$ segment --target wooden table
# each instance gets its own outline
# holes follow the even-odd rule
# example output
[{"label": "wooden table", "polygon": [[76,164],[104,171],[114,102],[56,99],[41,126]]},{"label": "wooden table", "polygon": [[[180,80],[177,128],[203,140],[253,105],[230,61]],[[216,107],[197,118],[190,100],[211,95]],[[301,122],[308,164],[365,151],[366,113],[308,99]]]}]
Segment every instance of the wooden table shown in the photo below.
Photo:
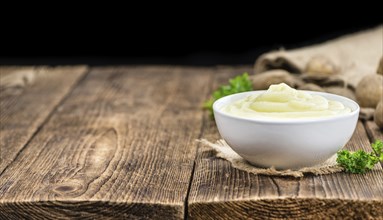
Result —
[{"label": "wooden table", "polygon": [[[383,219],[383,172],[380,164],[372,171],[362,175],[341,173],[319,176],[308,176],[301,179],[255,175],[232,168],[227,161],[216,158],[210,149],[199,144],[194,140],[201,137],[214,140],[219,137],[215,124],[201,108],[202,102],[208,98],[212,90],[236,74],[251,70],[250,66],[238,67],[219,66],[209,68],[165,66],[141,66],[88,68],[84,66],[69,67],[0,67],[0,96],[1,119],[0,148],[0,219],[16,219],[29,218],[34,219],[85,218],[172,219],[205,219],[322,218],[370,218]],[[373,122],[359,122],[354,135],[346,148],[354,150],[361,148],[369,150],[372,139],[382,139],[382,133]]]}]

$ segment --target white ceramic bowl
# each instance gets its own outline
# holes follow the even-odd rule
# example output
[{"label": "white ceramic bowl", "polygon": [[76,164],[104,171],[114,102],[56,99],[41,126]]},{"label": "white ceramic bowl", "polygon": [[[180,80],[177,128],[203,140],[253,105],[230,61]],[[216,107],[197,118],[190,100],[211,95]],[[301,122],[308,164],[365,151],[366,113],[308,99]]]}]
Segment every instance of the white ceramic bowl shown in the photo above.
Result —
[{"label": "white ceramic bowl", "polygon": [[278,169],[301,168],[299,167],[311,166],[322,162],[329,158],[344,146],[350,139],[355,129],[358,119],[359,111],[359,107],[357,103],[347,98],[332,94],[319,92],[305,91],[311,94],[320,95],[328,99],[341,102],[352,110],[350,113],[326,118],[286,119],[266,119],[244,118],[231,115],[222,111],[222,107],[253,94],[258,94],[266,91],[252,91],[226,96],[216,101],[213,106],[215,120],[220,134],[235,152],[251,163],[258,166],[267,167],[273,166]]}]

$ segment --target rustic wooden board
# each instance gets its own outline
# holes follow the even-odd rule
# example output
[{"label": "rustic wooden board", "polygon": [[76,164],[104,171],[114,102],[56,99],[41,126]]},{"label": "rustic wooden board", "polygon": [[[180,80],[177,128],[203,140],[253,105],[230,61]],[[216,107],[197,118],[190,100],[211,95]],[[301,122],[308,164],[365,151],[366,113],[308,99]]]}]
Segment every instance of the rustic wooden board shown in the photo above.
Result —
[{"label": "rustic wooden board", "polygon": [[376,140],[383,140],[383,136],[382,129],[381,131],[375,123],[376,122],[370,121],[366,121],[365,124],[366,130],[370,139],[372,142]]},{"label": "rustic wooden board", "polygon": [[[383,131],[380,129],[379,128],[374,121],[366,121],[364,124],[368,135],[370,139],[371,142],[373,142],[377,140],[382,140],[383,142]],[[382,168],[383,166],[383,162],[381,162]]]},{"label": "rustic wooden board", "polygon": [[212,77],[212,69],[200,68],[134,67],[126,68],[97,68],[92,70],[57,109],[55,113],[3,174],[0,179],[0,218],[49,218],[54,219],[68,217],[88,218],[179,219],[184,218],[184,206],[191,178],[197,146],[195,140],[201,134],[203,114],[200,107],[207,94]]},{"label": "rustic wooden board", "polygon": [[[272,177],[252,174],[232,168],[229,162],[215,157],[213,152],[207,147],[200,146],[197,157],[188,203],[188,214],[190,219],[283,219],[287,218],[306,219],[325,219],[355,217],[362,219],[374,218],[383,219],[383,173],[381,165],[377,165],[374,170],[363,175],[356,175],[341,173],[319,176],[310,176],[299,179],[284,177]],[[361,148],[370,151],[370,143],[362,123],[358,123],[357,129],[352,139],[347,145],[347,149],[355,150]],[[205,114],[203,137],[213,141],[220,137],[213,121]],[[222,71],[215,77],[215,86],[223,83],[224,79],[228,79],[239,71]]]},{"label": "rustic wooden board", "polygon": [[37,68],[29,67],[0,67],[0,175],[4,170],[14,159],[53,110],[81,78],[88,69],[84,66],[77,66],[75,67],[59,67],[55,68],[41,67]]},{"label": "rustic wooden board", "polygon": [[[232,168],[228,162],[217,158],[209,148],[197,145],[194,139],[201,137],[213,140],[219,138],[215,123],[200,108],[202,102],[214,88],[226,82],[230,77],[252,69],[247,67],[189,68],[172,67],[128,67],[124,68],[94,68],[82,81],[80,72],[78,78],[62,72],[61,76],[43,75],[50,78],[38,85],[34,80],[23,76],[4,92],[6,86],[1,86],[0,107],[19,106],[14,108],[18,115],[11,117],[2,113],[8,122],[1,126],[8,132],[1,134],[1,142],[16,143],[14,159],[8,161],[4,171],[0,176],[0,219],[18,219],[27,218],[38,219],[79,218],[180,219],[187,217],[195,219],[334,218],[353,217],[383,219],[383,173],[381,165],[377,165],[373,171],[363,175],[338,174],[306,177],[300,179],[252,175]],[[347,148],[355,150],[360,147],[369,151],[369,141],[381,137],[382,133],[372,124],[365,122],[366,130],[361,122]],[[15,68],[1,68],[3,76],[9,75]],[[27,133],[20,135],[17,130],[23,127]],[[28,121],[13,124],[15,118]],[[61,98],[55,98],[57,90],[61,91]],[[66,80],[72,80],[72,84],[67,88]],[[26,108],[36,109],[32,115]],[[78,83],[75,89],[70,91]]]}]

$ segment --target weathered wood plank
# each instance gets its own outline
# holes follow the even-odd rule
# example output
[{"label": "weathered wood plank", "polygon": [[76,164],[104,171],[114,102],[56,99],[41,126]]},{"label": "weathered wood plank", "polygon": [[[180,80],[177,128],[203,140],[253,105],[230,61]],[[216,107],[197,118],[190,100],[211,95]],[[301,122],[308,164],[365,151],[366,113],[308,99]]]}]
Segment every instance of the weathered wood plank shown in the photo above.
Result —
[{"label": "weathered wood plank", "polygon": [[197,146],[194,140],[199,137],[202,125],[202,116],[201,105],[208,92],[208,87],[211,83],[211,70],[204,68],[136,67],[126,68],[94,68],[71,94],[12,164],[3,174],[0,180],[0,218],[52,218],[79,217],[83,218],[180,219],[184,217],[184,205],[192,173]]},{"label": "weathered wood plank", "polygon": [[[300,219],[319,219],[344,218],[348,217],[365,219],[372,218],[383,218],[383,172],[381,166],[377,165],[374,170],[362,175],[356,175],[341,173],[319,176],[310,176],[299,179],[284,177],[272,177],[252,174],[232,168],[229,162],[216,158],[211,150],[207,147],[200,146],[196,161],[195,169],[188,202],[188,214],[190,219],[283,219],[287,218]],[[363,125],[359,122],[357,129],[351,140],[346,147],[353,150],[361,148],[370,152],[370,143]],[[212,141],[220,137],[213,121],[205,115],[205,124],[202,137]],[[223,78],[229,78],[240,71],[223,71],[216,75],[215,85],[224,83]]]},{"label": "weathered wood plank", "polygon": [[14,160],[16,156],[52,111],[59,103],[71,90],[78,80],[80,80],[87,70],[86,66],[77,66],[75,67],[59,67],[55,68],[41,67],[37,68],[29,67],[0,67],[0,174]]},{"label": "weathered wood plank", "polygon": [[[383,133],[381,129],[379,129],[379,128],[374,121],[366,121],[364,123],[366,130],[371,142],[373,142],[377,140],[382,140],[383,142]],[[382,168],[383,166],[383,162],[381,162]]]},{"label": "weathered wood plank", "polygon": [[382,130],[379,129],[375,122],[371,121],[366,121],[365,124],[366,130],[369,137],[372,142],[376,140],[383,140],[383,135]]}]

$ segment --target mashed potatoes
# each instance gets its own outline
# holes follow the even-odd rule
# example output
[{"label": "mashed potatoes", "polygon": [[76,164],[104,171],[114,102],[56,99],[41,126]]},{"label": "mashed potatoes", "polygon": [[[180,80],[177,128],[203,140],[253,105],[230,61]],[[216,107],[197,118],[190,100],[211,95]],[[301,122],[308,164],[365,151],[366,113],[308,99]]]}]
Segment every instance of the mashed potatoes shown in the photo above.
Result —
[{"label": "mashed potatoes", "polygon": [[276,85],[271,85],[267,91],[261,94],[252,95],[223,107],[223,111],[229,114],[242,117],[251,118],[271,118],[311,118],[326,117],[343,114],[351,112],[351,108],[345,107],[341,102],[329,100],[321,96],[317,95],[313,95],[303,91],[296,90],[283,83]]}]

